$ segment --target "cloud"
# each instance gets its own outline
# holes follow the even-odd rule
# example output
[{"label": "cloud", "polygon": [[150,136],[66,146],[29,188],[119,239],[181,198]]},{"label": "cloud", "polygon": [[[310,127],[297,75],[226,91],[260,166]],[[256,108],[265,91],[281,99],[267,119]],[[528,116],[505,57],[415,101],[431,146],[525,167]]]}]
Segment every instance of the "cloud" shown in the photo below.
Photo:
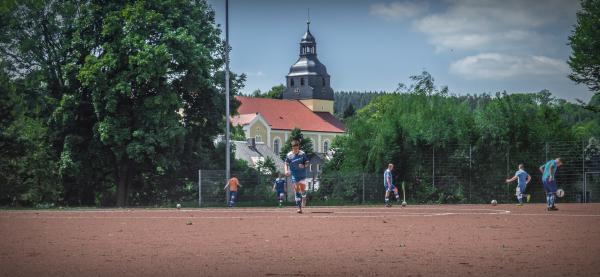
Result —
[{"label": "cloud", "polygon": [[369,14],[372,15],[377,16],[389,21],[409,19],[409,18],[413,18],[424,13],[428,9],[428,5],[424,2],[418,2],[420,3],[405,1],[407,2],[393,2],[388,4],[382,3],[373,4],[370,6],[370,10]]},{"label": "cloud", "polygon": [[439,12],[426,15],[413,21],[413,28],[427,35],[430,43],[435,46],[437,52],[451,49],[456,50],[477,50],[481,52],[507,50],[525,52],[530,49],[547,45],[549,40],[555,39],[543,32],[557,22],[566,20],[570,22],[574,20],[575,14],[579,7],[578,1],[553,0],[540,1],[536,0],[505,0],[501,1],[485,0],[452,0],[447,2],[447,6]]},{"label": "cloud", "polygon": [[260,71],[254,72],[250,72],[246,73],[247,76],[258,77],[262,77],[266,76],[263,72],[259,70]]},{"label": "cloud", "polygon": [[466,57],[450,64],[449,69],[451,73],[458,75],[466,79],[502,79],[519,77],[550,75],[565,75],[570,71],[565,61],[544,56],[518,56],[495,53],[482,53],[475,55]]}]

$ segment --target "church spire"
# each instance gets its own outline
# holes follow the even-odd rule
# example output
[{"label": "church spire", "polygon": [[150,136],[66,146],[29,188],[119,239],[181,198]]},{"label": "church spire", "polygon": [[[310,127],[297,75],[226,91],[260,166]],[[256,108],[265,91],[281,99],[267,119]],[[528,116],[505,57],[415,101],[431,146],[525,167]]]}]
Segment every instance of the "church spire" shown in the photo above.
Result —
[{"label": "church spire", "polygon": [[308,9],[307,24],[307,28],[306,32],[303,36],[300,43],[300,56],[307,56],[312,55],[316,56],[316,41],[312,34],[310,32],[310,16],[309,11]]},{"label": "church spire", "polygon": [[307,104],[314,111],[327,111],[333,114],[333,90],[330,86],[330,77],[327,72],[326,67],[317,59],[316,41],[310,32],[310,17],[307,15],[307,28],[305,33],[300,42],[300,51],[298,59],[290,68],[289,74],[286,76],[287,80],[287,87],[283,94],[283,99],[296,99],[304,101],[316,101],[320,104]]}]

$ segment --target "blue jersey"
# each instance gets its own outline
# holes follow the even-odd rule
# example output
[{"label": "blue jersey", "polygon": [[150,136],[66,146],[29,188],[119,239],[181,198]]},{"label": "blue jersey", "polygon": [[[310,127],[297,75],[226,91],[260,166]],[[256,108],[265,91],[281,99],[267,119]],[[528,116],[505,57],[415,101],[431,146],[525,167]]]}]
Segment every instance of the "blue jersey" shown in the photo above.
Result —
[{"label": "blue jersey", "polygon": [[300,150],[298,154],[294,154],[291,150],[287,155],[285,161],[285,162],[288,166],[291,172],[292,178],[298,181],[306,178],[306,167],[302,168],[299,167],[300,163],[305,165],[309,161],[306,154],[301,150]]},{"label": "blue jersey", "polygon": [[527,181],[527,176],[528,178],[529,174],[523,170],[519,169],[519,170],[515,172],[515,176],[519,177],[518,178],[518,183],[519,187],[523,187],[525,186]]},{"label": "blue jersey", "polygon": [[387,170],[384,173],[384,187],[393,186],[393,180],[391,171],[389,169],[385,169]]},{"label": "blue jersey", "polygon": [[550,176],[550,171],[552,168],[552,178],[553,180],[557,169],[557,164],[555,160],[550,160],[543,166],[544,168],[542,179],[543,180],[548,180]]},{"label": "blue jersey", "polygon": [[277,178],[275,181],[275,188],[277,192],[283,192],[286,184],[286,180],[283,178]]}]

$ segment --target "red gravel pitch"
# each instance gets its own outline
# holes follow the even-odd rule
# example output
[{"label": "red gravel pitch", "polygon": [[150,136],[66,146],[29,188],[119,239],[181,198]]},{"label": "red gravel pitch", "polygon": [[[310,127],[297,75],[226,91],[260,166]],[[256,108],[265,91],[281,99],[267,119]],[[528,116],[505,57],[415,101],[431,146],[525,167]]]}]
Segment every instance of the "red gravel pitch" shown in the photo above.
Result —
[{"label": "red gravel pitch", "polygon": [[151,209],[32,211],[0,211],[0,275],[7,276],[283,276],[392,276],[600,276],[600,204],[559,204],[560,211],[546,212],[542,204],[519,207],[512,205],[475,205],[384,207],[308,207],[301,216],[292,208],[159,210]]}]

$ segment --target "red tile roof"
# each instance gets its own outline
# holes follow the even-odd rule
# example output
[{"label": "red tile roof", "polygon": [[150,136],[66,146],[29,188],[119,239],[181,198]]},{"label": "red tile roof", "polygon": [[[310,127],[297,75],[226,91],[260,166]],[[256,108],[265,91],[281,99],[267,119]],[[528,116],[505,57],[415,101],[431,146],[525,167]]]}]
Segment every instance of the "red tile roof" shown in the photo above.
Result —
[{"label": "red tile roof", "polygon": [[234,116],[231,117],[231,123],[233,126],[240,125],[245,125],[250,123],[257,115],[256,113],[251,113],[253,114],[242,114]]},{"label": "red tile roof", "polygon": [[297,127],[303,131],[326,132],[341,133],[345,132],[345,125],[328,112],[314,112],[297,100],[287,100],[264,98],[259,98],[236,96],[236,99],[241,102],[238,112],[241,115],[260,113],[271,127],[271,129],[286,130],[290,130]]}]

